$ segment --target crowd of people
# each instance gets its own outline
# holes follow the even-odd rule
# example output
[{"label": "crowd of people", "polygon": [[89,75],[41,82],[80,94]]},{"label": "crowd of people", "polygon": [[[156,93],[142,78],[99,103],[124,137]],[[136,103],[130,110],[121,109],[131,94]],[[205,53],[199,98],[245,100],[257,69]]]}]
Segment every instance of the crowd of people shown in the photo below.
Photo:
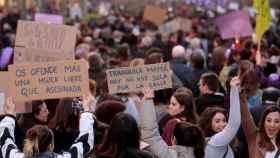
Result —
[{"label": "crowd of people", "polygon": [[[260,49],[252,37],[236,39],[223,40],[212,20],[220,13],[194,9],[190,12],[183,6],[177,10],[170,11],[167,22],[179,16],[191,19],[192,26],[190,31],[178,30],[174,32],[162,32],[153,23],[143,20],[141,15],[131,15],[123,9],[117,7],[110,10],[109,15],[97,19],[92,18],[85,21],[78,18],[67,21],[66,25],[75,25],[78,29],[75,53],[75,59],[88,61],[89,67],[89,82],[90,94],[79,98],[66,98],[31,101],[25,104],[32,106],[32,113],[22,114],[16,114],[14,101],[12,96],[6,100],[3,114],[0,118],[0,157],[11,158],[31,157],[40,158],[147,158],[280,158],[280,23],[280,19],[273,18],[270,29],[266,32],[261,42]],[[116,94],[109,94],[106,73],[107,69],[123,67],[133,67],[169,62],[172,75],[172,88],[168,89],[153,91],[147,87],[144,91]],[[8,71],[8,64],[13,64],[13,50],[18,20],[27,18],[22,16],[20,10],[14,8],[10,10],[0,7],[0,71]],[[254,26],[254,17],[250,17]]]}]

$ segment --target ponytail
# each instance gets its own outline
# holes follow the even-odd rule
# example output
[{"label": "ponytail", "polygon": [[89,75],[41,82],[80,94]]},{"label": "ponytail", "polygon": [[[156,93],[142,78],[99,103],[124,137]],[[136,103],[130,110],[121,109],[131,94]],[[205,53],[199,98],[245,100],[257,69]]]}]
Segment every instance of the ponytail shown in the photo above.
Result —
[{"label": "ponytail", "polygon": [[33,156],[34,155],[39,153],[38,142],[38,141],[37,137],[33,138],[32,140],[28,138],[26,140],[25,138],[23,152],[24,152],[24,156],[25,158],[29,158]]},{"label": "ponytail", "polygon": [[53,135],[52,131],[46,126],[36,125],[35,126],[28,130],[26,136],[26,138],[24,142],[24,149],[23,147],[24,156],[25,158],[29,158],[42,152],[53,150],[49,148],[50,143],[51,144],[53,144]]}]

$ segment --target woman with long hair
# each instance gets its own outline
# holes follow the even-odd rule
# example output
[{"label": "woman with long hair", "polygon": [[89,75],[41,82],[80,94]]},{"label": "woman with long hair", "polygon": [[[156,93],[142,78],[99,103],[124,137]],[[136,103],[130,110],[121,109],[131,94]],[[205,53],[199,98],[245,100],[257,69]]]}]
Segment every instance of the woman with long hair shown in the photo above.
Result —
[{"label": "woman with long hair", "polygon": [[75,140],[79,133],[79,122],[80,112],[77,105],[75,106],[73,105],[77,102],[74,102],[73,98],[64,98],[60,100],[58,105],[56,106],[56,110],[55,114],[48,124],[48,127],[53,131],[55,140],[54,152],[58,152],[65,151],[70,148],[71,144],[73,144]]},{"label": "woman with long hair", "polygon": [[67,152],[63,152],[62,154],[57,154],[53,152],[54,146],[54,137],[53,133],[47,126],[37,125],[28,130],[25,141],[24,146],[23,152],[19,151],[19,150],[15,144],[14,140],[15,116],[15,106],[11,98],[7,98],[7,103],[5,107],[5,112],[6,116],[1,120],[0,125],[0,133],[1,147],[2,151],[1,153],[1,157],[10,158],[31,158],[29,157],[37,158],[41,158],[45,157],[52,158],[58,157],[56,158],[82,158],[84,154],[90,151],[93,147],[94,138],[93,127],[94,120],[93,119],[93,115],[89,112],[90,108],[91,97],[88,96],[83,98],[83,105],[84,111],[81,115],[80,119],[79,136],[74,143]]},{"label": "woman with long hair", "polygon": [[241,97],[241,107],[242,121],[242,125],[247,142],[248,146],[249,154],[249,158],[280,158],[280,131],[279,133],[280,127],[280,108],[276,106],[271,106],[267,107],[265,111],[263,113],[258,127],[256,126],[249,110],[247,101],[248,95],[243,90]]},{"label": "woman with long hair", "polygon": [[170,114],[163,118],[160,124],[162,127],[162,136],[168,145],[172,145],[172,134],[175,127],[176,122],[179,121],[188,122],[193,124],[197,124],[198,120],[198,114],[197,116],[194,100],[193,94],[190,90],[186,88],[183,92],[174,92],[173,96],[171,97],[169,106],[168,107],[168,113]]},{"label": "woman with long hair", "polygon": [[239,93],[239,89],[240,81],[238,77],[236,77],[231,80],[230,101],[230,108],[229,117],[227,117],[226,111],[220,108],[215,107],[207,108],[202,114],[200,118],[199,124],[205,135],[207,144],[205,150],[205,158],[234,158],[234,154],[232,149],[230,146],[231,141],[233,140],[239,128],[241,121],[240,106]]},{"label": "woman with long hair", "polygon": [[194,99],[192,91],[186,88],[187,89],[182,92],[174,92],[170,99],[170,102],[167,108],[168,115],[164,116],[160,121],[159,124],[161,132],[164,133],[164,129],[166,125],[168,122],[169,121],[173,119],[178,119],[182,121],[189,122],[195,124],[198,122],[198,115],[197,115],[195,106]]},{"label": "woman with long hair", "polygon": [[152,101],[153,95],[153,91],[147,89],[144,93],[144,99],[142,102],[143,106],[140,106],[141,122],[141,129],[142,137],[143,141],[149,144],[151,146],[147,149],[151,152],[156,156],[160,158],[204,158],[204,150],[205,144],[204,137],[199,127],[193,124],[182,121],[177,122],[173,131],[173,135],[172,146],[168,146],[165,142],[160,135],[158,128],[153,100]]},{"label": "woman with long hair", "polygon": [[144,152],[140,150],[140,132],[136,121],[130,114],[126,114],[121,112],[116,115],[112,120],[110,126],[102,144],[98,147],[97,148],[97,158],[148,158],[152,158],[149,154]]}]

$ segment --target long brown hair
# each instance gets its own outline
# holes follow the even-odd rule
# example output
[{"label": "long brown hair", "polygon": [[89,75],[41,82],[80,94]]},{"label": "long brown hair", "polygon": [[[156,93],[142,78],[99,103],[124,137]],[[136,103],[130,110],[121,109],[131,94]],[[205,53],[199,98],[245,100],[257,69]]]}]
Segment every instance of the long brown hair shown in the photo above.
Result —
[{"label": "long brown hair", "polygon": [[120,156],[121,152],[127,149],[128,148],[139,149],[140,145],[140,132],[136,121],[131,115],[123,113],[118,113],[113,119],[110,125],[110,126],[103,143],[97,149],[97,154],[103,157],[110,158],[115,158]]},{"label": "long brown hair", "polygon": [[251,62],[247,60],[248,61],[242,61],[240,64],[240,66],[238,72],[238,76],[240,77],[241,83],[241,88],[250,96],[256,95],[255,94],[256,92],[259,87],[260,83],[260,78],[257,73],[254,66]]},{"label": "long brown hair", "polygon": [[201,114],[199,122],[199,125],[201,129],[206,137],[210,137],[214,135],[216,132],[213,131],[212,126],[212,120],[214,116],[218,113],[222,113],[225,117],[228,122],[228,115],[226,110],[222,108],[218,107],[209,107],[207,108],[206,108],[202,114]]},{"label": "long brown hair", "polygon": [[[264,123],[265,125],[265,120],[268,114],[273,113],[271,112],[276,112],[280,113],[280,108],[276,106],[270,106],[266,108],[266,109],[263,113],[261,119],[259,123],[259,129],[260,141],[258,143],[260,147],[264,148],[268,151],[273,151],[275,149],[273,144],[272,143],[265,130]],[[276,145],[279,150],[280,148],[280,132],[278,132],[276,138]]]},{"label": "long brown hair", "polygon": [[54,116],[50,121],[49,123],[49,127],[52,129],[55,129],[59,127],[60,130],[65,130],[68,132],[78,131],[79,121],[79,113],[75,111],[75,110],[72,105],[74,103],[72,98],[64,98],[60,100],[59,103],[56,108],[56,112]]},{"label": "long brown hair", "polygon": [[195,124],[198,122],[198,115],[196,111],[194,99],[193,94],[189,89],[188,91],[182,92],[175,92],[173,95],[173,96],[178,102],[181,106],[184,106],[184,111],[179,114],[178,117],[181,117],[186,120],[183,121],[189,122]]}]

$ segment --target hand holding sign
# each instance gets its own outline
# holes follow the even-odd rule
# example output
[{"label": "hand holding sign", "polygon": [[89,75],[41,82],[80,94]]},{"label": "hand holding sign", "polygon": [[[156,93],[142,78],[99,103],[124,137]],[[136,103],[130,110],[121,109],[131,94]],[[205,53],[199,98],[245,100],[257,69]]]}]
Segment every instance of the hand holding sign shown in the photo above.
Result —
[{"label": "hand holding sign", "polygon": [[150,99],[154,98],[154,91],[149,88],[145,88],[143,91],[144,97],[144,99]]}]

